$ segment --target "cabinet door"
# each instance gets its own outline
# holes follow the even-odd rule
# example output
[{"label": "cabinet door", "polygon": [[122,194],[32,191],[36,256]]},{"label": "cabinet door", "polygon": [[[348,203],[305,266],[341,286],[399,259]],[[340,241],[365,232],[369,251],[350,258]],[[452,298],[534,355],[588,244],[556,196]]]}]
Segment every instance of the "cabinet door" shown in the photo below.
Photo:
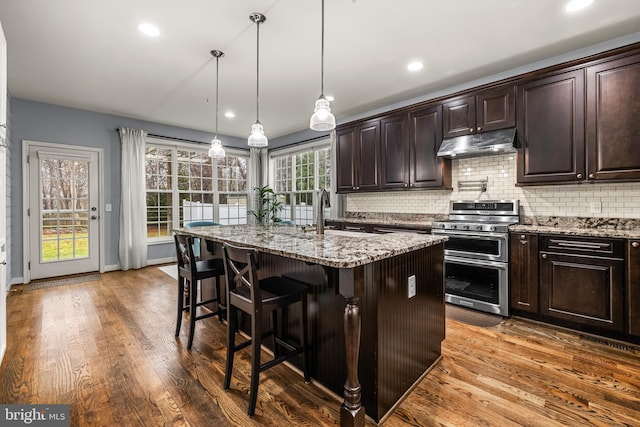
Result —
[{"label": "cabinet door", "polygon": [[401,114],[381,119],[381,124],[381,186],[386,189],[393,188],[404,188],[409,186],[409,147],[407,133],[407,114]]},{"label": "cabinet door", "polygon": [[357,159],[357,146],[356,141],[357,127],[350,127],[348,128],[340,129],[336,131],[336,163],[337,167],[336,176],[337,191],[342,193],[356,191]]},{"label": "cabinet door", "polygon": [[510,291],[511,309],[525,311],[533,313],[538,313],[539,287],[538,262],[538,238],[537,234],[521,233],[514,233],[510,235]]},{"label": "cabinet door", "polygon": [[518,140],[517,183],[542,183],[579,181],[585,178],[584,135],[584,70],[578,70],[537,80],[518,87],[518,117],[517,122]]},{"label": "cabinet door", "polygon": [[380,120],[375,120],[363,124],[358,128],[357,135],[357,142],[359,159],[357,169],[357,182],[356,189],[360,191],[374,190],[380,188],[380,174],[379,167],[380,163],[379,156],[380,128]]},{"label": "cabinet door", "polygon": [[515,106],[516,94],[515,85],[510,87],[491,90],[479,93],[476,97],[476,132],[482,132],[515,127],[515,120],[516,116],[515,111]]},{"label": "cabinet door", "polygon": [[445,138],[460,136],[475,133],[476,127],[476,105],[475,96],[471,96],[462,98],[449,102],[443,104],[443,133]]},{"label": "cabinet door", "polygon": [[409,145],[411,166],[410,171],[410,187],[420,188],[435,187],[451,187],[451,173],[450,160],[437,158],[437,152],[442,142],[442,105],[435,105],[413,112],[409,115],[410,131]]},{"label": "cabinet door", "polygon": [[640,336],[640,239],[627,241],[626,260],[627,258],[627,303],[628,333],[633,335]]},{"label": "cabinet door", "polygon": [[542,253],[540,261],[540,313],[551,317],[597,328],[622,332],[624,328],[624,302],[623,297],[624,279],[623,274],[624,268],[622,260],[617,260],[550,253]]},{"label": "cabinet door", "polygon": [[587,68],[587,159],[589,179],[619,179],[640,180],[640,103],[637,98],[640,87],[640,54]]}]

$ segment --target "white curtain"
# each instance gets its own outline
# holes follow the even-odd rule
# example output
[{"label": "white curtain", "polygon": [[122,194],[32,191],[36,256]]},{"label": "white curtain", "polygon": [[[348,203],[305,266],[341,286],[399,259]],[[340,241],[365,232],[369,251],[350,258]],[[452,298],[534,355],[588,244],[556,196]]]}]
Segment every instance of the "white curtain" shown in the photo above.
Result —
[{"label": "white curtain", "polygon": [[[263,160],[262,149],[254,147],[250,148],[249,171],[249,184],[250,198],[249,202],[250,210],[255,211],[258,209],[256,195],[254,188],[262,186],[265,181],[265,172],[263,169]],[[250,221],[254,221],[255,219],[252,215],[247,219]]]},{"label": "white curtain", "polygon": [[119,131],[121,140],[122,152],[120,227],[119,242],[119,259],[122,270],[142,268],[147,265],[147,246],[145,176],[145,143],[147,135],[145,131],[137,129],[120,128]]}]

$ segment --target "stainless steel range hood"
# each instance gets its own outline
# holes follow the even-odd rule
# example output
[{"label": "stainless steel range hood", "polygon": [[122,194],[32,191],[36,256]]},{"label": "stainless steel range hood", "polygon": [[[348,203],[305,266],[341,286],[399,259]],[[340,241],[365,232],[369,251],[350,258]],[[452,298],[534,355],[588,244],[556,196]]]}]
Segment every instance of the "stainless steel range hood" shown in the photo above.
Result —
[{"label": "stainless steel range hood", "polygon": [[475,134],[445,139],[444,139],[437,154],[438,157],[453,158],[461,158],[476,157],[516,152],[515,145],[515,140],[516,128],[511,128]]}]

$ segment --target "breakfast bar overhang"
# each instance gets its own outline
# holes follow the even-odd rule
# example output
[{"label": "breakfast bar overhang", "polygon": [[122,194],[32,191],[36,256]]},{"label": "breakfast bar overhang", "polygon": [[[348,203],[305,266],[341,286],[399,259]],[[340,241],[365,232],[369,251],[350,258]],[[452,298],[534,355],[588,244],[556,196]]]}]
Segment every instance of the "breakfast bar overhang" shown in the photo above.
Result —
[{"label": "breakfast bar overhang", "polygon": [[[243,225],[187,228],[176,230],[206,240],[214,256],[219,256],[221,244],[225,242],[258,249],[261,254],[261,274],[286,276],[309,284],[312,290],[309,301],[311,358],[311,377],[331,391],[344,396],[340,416],[341,426],[364,426],[365,412],[376,422],[383,420],[422,376],[441,358],[441,343],[444,338],[444,297],[443,282],[444,238],[427,234],[401,232],[385,234],[361,233],[327,230],[325,234],[304,231],[296,226],[274,226]],[[300,324],[292,313],[288,321],[294,329]]]}]

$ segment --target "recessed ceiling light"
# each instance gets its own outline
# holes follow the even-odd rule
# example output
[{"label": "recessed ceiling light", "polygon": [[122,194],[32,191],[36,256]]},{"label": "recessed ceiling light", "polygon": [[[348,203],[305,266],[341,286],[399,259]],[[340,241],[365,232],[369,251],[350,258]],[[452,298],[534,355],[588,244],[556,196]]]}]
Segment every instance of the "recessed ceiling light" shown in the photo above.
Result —
[{"label": "recessed ceiling light", "polygon": [[332,102],[334,101],[334,97],[330,95],[326,95],[325,98],[328,100],[326,101]]},{"label": "recessed ceiling light", "polygon": [[158,28],[154,25],[150,23],[144,23],[138,24],[138,29],[143,33],[149,36],[155,37],[159,36],[160,32]]},{"label": "recessed ceiling light", "polygon": [[423,62],[419,61],[416,61],[412,62],[407,65],[407,69],[410,71],[417,71],[421,70],[424,66]]},{"label": "recessed ceiling light", "polygon": [[235,113],[231,111],[228,111],[224,113],[224,116],[228,118],[234,118],[236,117]]},{"label": "recessed ceiling light", "polygon": [[590,5],[593,1],[594,0],[571,0],[565,7],[565,11],[568,12],[575,12],[585,8]]}]

